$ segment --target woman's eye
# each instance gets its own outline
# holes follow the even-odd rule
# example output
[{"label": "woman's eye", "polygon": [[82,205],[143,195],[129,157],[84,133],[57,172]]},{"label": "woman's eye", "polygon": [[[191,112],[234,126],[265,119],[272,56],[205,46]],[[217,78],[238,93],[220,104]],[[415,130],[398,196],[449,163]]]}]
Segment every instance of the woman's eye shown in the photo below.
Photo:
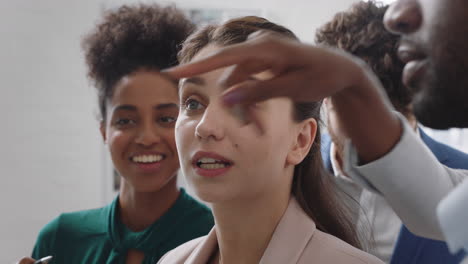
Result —
[{"label": "woman's eye", "polygon": [[165,116],[160,118],[159,117],[159,121],[163,122],[164,123],[169,123],[176,122],[177,118],[169,116]]},{"label": "woman's eye", "polygon": [[119,118],[121,119],[117,119],[114,123],[115,125],[120,126],[125,126],[130,125],[135,123],[135,121],[131,119],[125,118]]},{"label": "woman's eye", "polygon": [[189,111],[194,111],[199,110],[204,106],[201,103],[194,99],[188,99],[185,103],[185,109]]}]

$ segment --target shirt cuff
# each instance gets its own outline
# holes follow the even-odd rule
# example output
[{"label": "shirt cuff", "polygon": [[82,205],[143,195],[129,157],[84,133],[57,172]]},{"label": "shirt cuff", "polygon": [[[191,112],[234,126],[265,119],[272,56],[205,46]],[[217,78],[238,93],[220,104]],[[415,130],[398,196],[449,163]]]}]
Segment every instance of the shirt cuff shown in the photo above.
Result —
[{"label": "shirt cuff", "polygon": [[454,180],[447,168],[440,163],[431,151],[416,134],[401,114],[395,113],[401,121],[402,127],[402,136],[393,149],[382,157],[372,162],[359,166],[359,158],[356,150],[349,142],[345,145],[344,166],[345,172],[358,183],[369,190],[383,196],[411,231],[417,235],[435,239],[442,239],[442,235],[437,218],[436,209],[441,199],[447,195],[454,186]]},{"label": "shirt cuff", "polygon": [[440,225],[446,239],[449,248],[452,253],[455,254],[462,250],[468,253],[468,229],[465,228],[468,217],[468,181],[465,181],[455,189],[441,201],[437,209],[437,213]]}]

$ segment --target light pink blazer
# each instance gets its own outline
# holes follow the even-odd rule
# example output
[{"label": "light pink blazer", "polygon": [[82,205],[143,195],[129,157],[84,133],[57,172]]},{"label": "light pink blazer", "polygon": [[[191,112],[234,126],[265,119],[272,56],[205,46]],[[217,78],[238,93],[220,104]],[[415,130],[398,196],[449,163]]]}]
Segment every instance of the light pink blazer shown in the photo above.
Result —
[{"label": "light pink blazer", "polygon": [[[384,264],[379,259],[354,247],[335,237],[317,230],[315,224],[305,213],[294,198],[291,198],[287,209],[274,232],[272,237],[260,261],[260,264],[333,264],[378,264]],[[169,252],[161,258],[158,264],[206,264],[211,256],[218,248],[215,227],[207,236],[201,237],[190,241]]]}]

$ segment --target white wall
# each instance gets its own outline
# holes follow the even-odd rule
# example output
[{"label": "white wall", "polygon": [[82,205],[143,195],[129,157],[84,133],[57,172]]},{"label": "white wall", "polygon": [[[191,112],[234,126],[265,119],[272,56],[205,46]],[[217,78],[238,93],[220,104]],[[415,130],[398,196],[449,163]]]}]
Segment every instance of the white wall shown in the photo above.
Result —
[{"label": "white wall", "polygon": [[[281,0],[240,0],[230,1],[208,0],[179,0],[165,1],[157,1],[160,3],[176,3],[177,6],[183,8],[217,8],[238,9],[261,10],[266,17],[291,29],[304,41],[313,42],[315,29],[322,24],[332,18],[333,14],[337,12],[345,9],[357,0],[316,0],[312,1],[302,0],[295,0],[291,1]],[[101,2],[103,7],[113,7],[123,3],[136,2],[127,0],[109,0]],[[139,1],[140,2],[153,2],[147,0]]]},{"label": "white wall", "polygon": [[[0,150],[0,163],[2,182],[0,186],[0,263],[10,263],[24,255],[29,255],[37,233],[41,227],[61,212],[70,211],[101,206],[109,201],[109,180],[105,178],[104,155],[95,117],[94,91],[90,86],[85,76],[86,71],[79,43],[82,35],[92,28],[103,7],[115,6],[130,1],[54,0],[0,0],[0,81],[1,85],[0,108],[1,119]],[[244,0],[230,1],[208,0],[177,0],[180,7],[238,8],[261,9],[272,19],[291,28],[304,40],[312,41],[315,28],[330,18],[334,12],[349,6],[352,0],[279,1],[265,0]]]},{"label": "white wall", "polygon": [[96,123],[93,116],[94,92],[88,85],[79,45],[80,35],[94,24],[92,20],[97,14],[97,8],[92,5],[79,4],[75,1],[42,0],[38,1],[1,1],[0,6],[0,72],[1,80],[0,111],[2,118],[0,141],[0,163],[2,183],[0,187],[0,208],[1,212],[0,229],[0,263],[10,263],[18,257],[29,254],[38,230],[60,212],[95,207],[102,204],[102,187],[100,144]]}]

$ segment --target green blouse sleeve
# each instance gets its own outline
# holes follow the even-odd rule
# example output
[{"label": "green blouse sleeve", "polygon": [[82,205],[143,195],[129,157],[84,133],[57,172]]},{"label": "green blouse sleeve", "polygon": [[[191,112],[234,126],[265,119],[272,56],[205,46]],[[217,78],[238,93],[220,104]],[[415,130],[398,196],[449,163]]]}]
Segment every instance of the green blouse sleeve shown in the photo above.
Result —
[{"label": "green blouse sleeve", "polygon": [[39,234],[32,252],[32,258],[37,259],[50,255],[54,256],[56,251],[57,251],[56,246],[56,235],[59,228],[60,216],[53,220],[43,227]]}]

